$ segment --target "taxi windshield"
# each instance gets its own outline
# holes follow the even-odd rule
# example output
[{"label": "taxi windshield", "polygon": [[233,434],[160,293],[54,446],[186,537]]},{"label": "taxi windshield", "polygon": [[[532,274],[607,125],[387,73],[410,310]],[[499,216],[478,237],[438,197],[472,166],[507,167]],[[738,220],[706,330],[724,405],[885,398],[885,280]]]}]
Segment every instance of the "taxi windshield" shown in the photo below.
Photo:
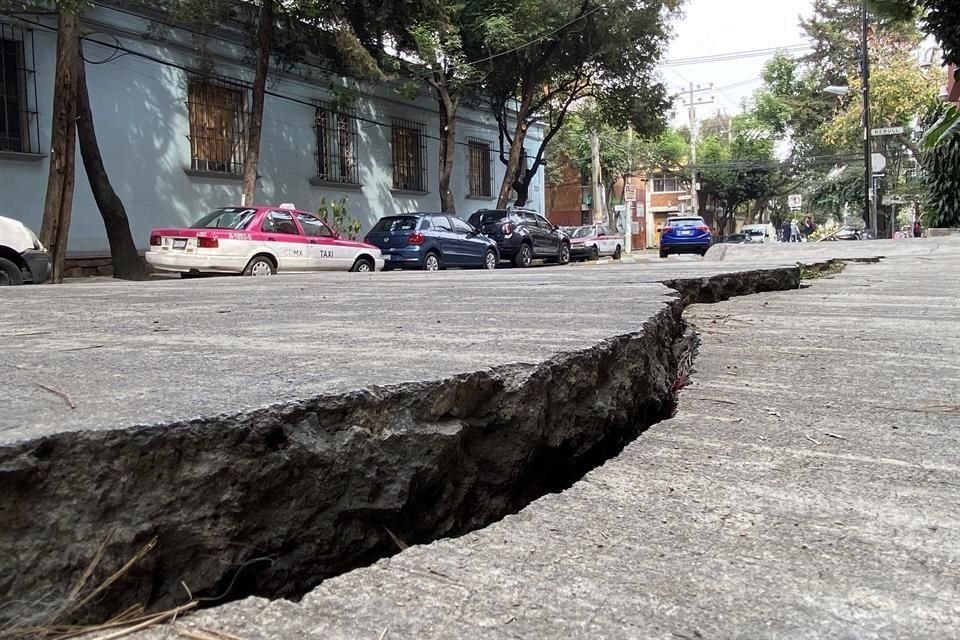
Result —
[{"label": "taxi windshield", "polygon": [[595,227],[591,226],[582,226],[584,227],[577,228],[572,237],[576,238],[580,238],[589,237],[596,235],[595,231]]},{"label": "taxi windshield", "polygon": [[245,229],[254,217],[256,210],[247,208],[220,208],[206,215],[191,226],[191,228],[226,229],[234,229],[236,230]]}]

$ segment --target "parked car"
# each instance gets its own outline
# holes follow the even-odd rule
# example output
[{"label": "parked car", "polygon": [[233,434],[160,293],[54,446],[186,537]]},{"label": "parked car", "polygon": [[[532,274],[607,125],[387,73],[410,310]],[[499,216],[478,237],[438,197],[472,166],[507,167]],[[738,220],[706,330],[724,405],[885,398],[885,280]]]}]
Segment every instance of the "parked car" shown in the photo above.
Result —
[{"label": "parked car", "polygon": [[480,210],[471,215],[469,222],[497,243],[501,259],[512,261],[515,266],[528,267],[534,259],[542,259],[566,265],[570,259],[571,244],[569,236],[542,216],[533,211],[522,209],[495,209],[493,210]]},{"label": "parked car", "polygon": [[741,233],[749,236],[749,242],[756,243],[773,243],[777,242],[777,235],[776,230],[771,223],[761,224],[744,225],[741,229]]},{"label": "parked car", "polygon": [[0,285],[20,285],[26,282],[40,284],[50,277],[51,263],[49,255],[33,231],[17,220],[0,216]]},{"label": "parked car", "polygon": [[606,224],[594,224],[577,228],[571,235],[571,257],[575,259],[597,259],[602,256],[611,256],[618,261],[621,257],[625,238],[611,230]]},{"label": "parked car", "polygon": [[422,269],[432,271],[449,267],[465,267],[495,269],[500,260],[496,242],[482,234],[478,229],[454,216],[443,213],[431,213],[419,212],[382,217],[367,235],[365,241],[379,248],[385,261],[385,270],[404,268]]},{"label": "parked car", "polygon": [[703,256],[712,244],[712,232],[700,216],[674,216],[668,218],[662,227],[660,243],[660,258],[667,258],[670,254],[691,253],[696,253]]},{"label": "parked car", "polygon": [[266,276],[285,271],[337,270],[366,272],[382,269],[383,260],[378,248],[367,244],[345,239],[313,214],[295,209],[293,205],[278,206],[228,207],[218,209],[204,216],[188,228],[155,229],[150,234],[150,249],[146,254],[147,262],[158,270],[190,275],[212,273]]},{"label": "parked car", "polygon": [[752,242],[750,235],[743,233],[736,233],[720,238],[717,243],[732,244],[746,244]]}]

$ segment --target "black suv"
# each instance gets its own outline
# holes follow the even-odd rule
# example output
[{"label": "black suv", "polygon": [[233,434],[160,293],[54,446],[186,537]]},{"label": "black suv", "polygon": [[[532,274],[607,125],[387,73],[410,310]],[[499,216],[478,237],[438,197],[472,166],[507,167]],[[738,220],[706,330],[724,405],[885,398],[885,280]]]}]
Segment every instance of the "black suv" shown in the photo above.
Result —
[{"label": "black suv", "polygon": [[510,260],[518,267],[528,267],[533,259],[542,259],[566,265],[570,259],[570,240],[566,233],[535,212],[522,209],[493,209],[491,210],[480,210],[471,215],[469,222],[488,237],[497,242],[501,259]]}]

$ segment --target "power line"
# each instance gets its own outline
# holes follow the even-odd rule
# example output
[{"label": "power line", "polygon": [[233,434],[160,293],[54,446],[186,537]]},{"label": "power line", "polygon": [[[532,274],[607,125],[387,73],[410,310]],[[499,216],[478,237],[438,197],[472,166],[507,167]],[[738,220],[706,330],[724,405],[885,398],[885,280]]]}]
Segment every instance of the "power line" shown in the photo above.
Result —
[{"label": "power line", "polygon": [[602,9],[606,7],[604,3],[600,3],[591,10],[577,17],[549,32],[535,39],[521,45],[515,47],[477,60],[466,62],[465,65],[474,66],[480,63],[489,61],[494,59],[526,48],[543,41],[575,23],[586,18]]},{"label": "power line", "polygon": [[786,53],[804,51],[811,49],[810,44],[796,44],[779,47],[729,52],[709,55],[685,58],[678,58],[664,61],[659,66],[663,67],[684,66],[736,60],[750,58],[767,56],[783,52]]},{"label": "power line", "polygon": [[[226,80],[246,89],[252,89],[252,84],[232,77],[214,74],[166,60],[127,48],[121,45],[108,43],[94,39],[89,36],[81,36],[82,40],[132,56],[150,61],[160,65],[180,70],[191,75],[216,80]],[[315,109],[319,106],[316,102],[265,89],[265,95],[295,103]],[[342,113],[357,121],[388,128],[393,127],[392,123],[383,122],[352,113]],[[54,33],[58,32],[57,28],[20,17],[21,21]],[[439,137],[422,130],[420,134],[423,138],[439,141],[444,141]],[[469,148],[469,143],[454,140],[454,144]]]}]

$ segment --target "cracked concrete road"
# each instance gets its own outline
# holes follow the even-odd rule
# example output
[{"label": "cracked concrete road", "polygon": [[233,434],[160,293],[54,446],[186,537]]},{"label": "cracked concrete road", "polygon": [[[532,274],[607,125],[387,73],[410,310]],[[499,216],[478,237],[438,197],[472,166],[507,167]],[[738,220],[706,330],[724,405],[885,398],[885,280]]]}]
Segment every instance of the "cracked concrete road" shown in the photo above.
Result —
[{"label": "cracked concrete road", "polygon": [[[693,384],[682,395],[678,417],[656,426],[567,491],[542,498],[512,517],[469,535],[409,549],[390,559],[327,581],[298,603],[249,599],[199,613],[177,626],[220,630],[249,640],[285,638],[952,638],[960,626],[960,430],[960,246],[946,242],[928,256],[893,256],[878,265],[852,265],[838,278],[815,281],[803,291],[763,294],[688,310],[705,339]],[[159,639],[169,630],[157,627],[140,636]]]},{"label": "cracked concrete road", "polygon": [[6,385],[0,397],[0,445],[67,431],[120,428],[249,410],[279,403],[385,385],[432,380],[507,364],[540,362],[558,353],[591,347],[600,340],[636,331],[675,294],[660,281],[750,269],[749,263],[709,264],[672,260],[661,265],[577,266],[471,272],[288,275],[269,279],[231,278],[137,283],[103,280],[59,286],[6,288],[0,295],[0,365]]}]

